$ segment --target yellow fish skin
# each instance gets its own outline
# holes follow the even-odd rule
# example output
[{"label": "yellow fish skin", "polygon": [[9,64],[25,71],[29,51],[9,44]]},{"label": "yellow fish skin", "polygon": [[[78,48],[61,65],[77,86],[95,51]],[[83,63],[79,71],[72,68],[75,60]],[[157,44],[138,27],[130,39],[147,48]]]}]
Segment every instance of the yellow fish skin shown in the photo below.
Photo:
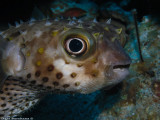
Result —
[{"label": "yellow fish skin", "polygon": [[[129,73],[128,69],[131,62],[130,58],[125,52],[120,44],[119,40],[122,40],[121,35],[117,33],[117,27],[111,24],[101,23],[89,21],[85,21],[81,22],[74,20],[75,21],[61,20],[43,20],[41,21],[35,21],[31,23],[24,23],[16,27],[13,27],[5,31],[0,35],[3,37],[0,41],[7,41],[3,50],[1,50],[0,63],[1,68],[0,70],[8,76],[1,88],[0,97],[0,117],[15,116],[25,110],[34,105],[38,100],[36,96],[40,93],[48,93],[52,92],[59,93],[81,93],[85,94],[93,92],[100,89],[109,87],[114,85],[122,81]],[[0,44],[1,46],[5,44]],[[105,29],[107,26],[107,30]]]}]

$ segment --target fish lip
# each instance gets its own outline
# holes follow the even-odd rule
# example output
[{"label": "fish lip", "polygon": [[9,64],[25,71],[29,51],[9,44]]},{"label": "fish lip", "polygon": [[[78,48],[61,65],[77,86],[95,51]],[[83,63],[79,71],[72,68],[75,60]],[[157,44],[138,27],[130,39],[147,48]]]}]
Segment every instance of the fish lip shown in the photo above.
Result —
[{"label": "fish lip", "polygon": [[127,62],[112,64],[114,65],[106,66],[105,69],[105,76],[109,79],[113,79],[111,80],[115,79],[115,77],[119,78],[118,82],[119,81],[120,81],[126,78],[129,74],[129,69],[131,61],[127,61]]},{"label": "fish lip", "polygon": [[117,74],[115,75],[119,77],[119,81],[120,81],[126,78],[129,74],[129,68],[121,68],[123,69],[119,68],[115,68],[117,69],[113,69],[113,73]]},{"label": "fish lip", "polygon": [[118,76],[120,76],[118,77],[122,80],[126,78],[129,74],[129,70],[130,64],[131,63],[129,60],[129,62],[122,64],[113,65],[112,67],[113,73],[114,73]]},{"label": "fish lip", "polygon": [[113,70],[116,69],[129,69],[130,65],[131,64],[126,64],[122,65],[115,65],[113,66]]},{"label": "fish lip", "polygon": [[114,64],[112,64],[112,68],[113,70],[116,69],[129,69],[130,65],[132,62],[132,61],[129,56],[128,59],[122,62],[123,61],[119,62],[118,62]]}]

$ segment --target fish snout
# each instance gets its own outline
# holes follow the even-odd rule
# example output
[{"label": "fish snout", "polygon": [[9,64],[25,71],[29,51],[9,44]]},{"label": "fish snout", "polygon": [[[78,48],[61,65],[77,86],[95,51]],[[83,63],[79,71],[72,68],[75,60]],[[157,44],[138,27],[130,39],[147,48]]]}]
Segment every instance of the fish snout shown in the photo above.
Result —
[{"label": "fish snout", "polygon": [[123,53],[124,54],[120,53],[115,53],[109,56],[109,65],[106,65],[105,68],[105,74],[106,78],[112,81],[111,83],[118,83],[124,79],[129,75],[129,68],[131,63],[131,59],[130,58],[127,54]]}]

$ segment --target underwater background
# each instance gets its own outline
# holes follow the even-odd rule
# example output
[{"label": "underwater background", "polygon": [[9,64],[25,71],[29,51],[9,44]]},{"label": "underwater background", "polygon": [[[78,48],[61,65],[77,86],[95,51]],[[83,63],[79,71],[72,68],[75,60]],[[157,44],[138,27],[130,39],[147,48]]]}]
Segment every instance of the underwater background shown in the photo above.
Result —
[{"label": "underwater background", "polygon": [[[11,25],[15,25],[15,21],[21,21],[19,20],[27,21],[34,17],[37,21],[38,20],[46,18],[67,17],[75,17],[88,20],[89,21],[95,18],[99,21],[106,20],[110,18],[118,22],[126,27],[126,31],[128,40],[125,44],[125,49],[132,59],[132,63],[130,67],[130,75],[121,83],[109,90],[101,90],[87,95],[77,94],[73,95],[65,94],[52,94],[48,95],[42,99],[39,103],[28,111],[24,112],[20,117],[25,118],[32,118],[35,120],[118,120],[142,120],[159,120],[160,118],[160,48],[160,27],[159,16],[160,10],[158,2],[155,0],[118,0],[120,1],[112,0],[44,0],[31,0],[21,1],[16,0],[12,1],[7,0],[0,3],[0,30],[8,29],[8,23]],[[140,60],[140,51],[139,53],[134,21],[134,17],[132,10],[137,9],[137,19],[139,31],[142,54],[144,62]]]}]

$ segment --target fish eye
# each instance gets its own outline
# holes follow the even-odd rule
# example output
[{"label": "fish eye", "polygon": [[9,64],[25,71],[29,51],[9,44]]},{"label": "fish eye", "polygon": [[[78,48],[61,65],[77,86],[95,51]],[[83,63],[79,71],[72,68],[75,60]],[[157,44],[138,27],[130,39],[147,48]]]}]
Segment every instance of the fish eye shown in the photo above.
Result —
[{"label": "fish eye", "polygon": [[87,51],[87,44],[85,40],[81,38],[73,37],[75,38],[70,38],[65,40],[65,48],[68,53],[74,57],[75,55],[75,57],[78,56],[82,55],[83,54]]},{"label": "fish eye", "polygon": [[72,28],[68,30],[61,34],[60,39],[60,43],[63,47],[62,51],[63,49],[63,51],[68,54],[64,54],[67,55],[69,57],[73,58],[75,60],[82,60],[86,59],[94,53],[96,49],[96,41],[92,35],[93,34],[91,34],[87,31],[83,29],[79,28]]}]

